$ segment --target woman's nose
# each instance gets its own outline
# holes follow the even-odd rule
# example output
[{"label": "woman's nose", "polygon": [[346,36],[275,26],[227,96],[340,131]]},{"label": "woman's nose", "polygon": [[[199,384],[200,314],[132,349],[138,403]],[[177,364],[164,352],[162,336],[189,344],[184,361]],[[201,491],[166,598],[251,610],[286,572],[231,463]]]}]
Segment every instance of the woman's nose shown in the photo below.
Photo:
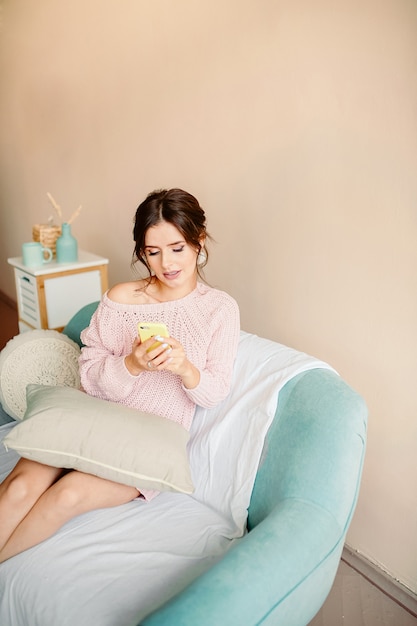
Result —
[{"label": "woman's nose", "polygon": [[169,268],[169,267],[171,263],[171,256],[169,252],[170,251],[161,251],[161,264],[162,268],[166,269]]}]

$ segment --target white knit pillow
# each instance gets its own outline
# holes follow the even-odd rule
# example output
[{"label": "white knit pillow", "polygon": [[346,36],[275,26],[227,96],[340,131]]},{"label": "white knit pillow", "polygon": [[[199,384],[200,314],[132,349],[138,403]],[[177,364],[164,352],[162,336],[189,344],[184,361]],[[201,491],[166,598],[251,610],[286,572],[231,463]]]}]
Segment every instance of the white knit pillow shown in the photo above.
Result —
[{"label": "white knit pillow", "polygon": [[193,489],[187,452],[188,431],[179,424],[171,420],[90,396],[79,390],[65,387],[29,385],[27,391],[27,410],[23,421],[15,426],[4,440],[4,445],[18,452],[23,457],[55,467],[75,469],[117,482],[143,489],[192,493]]},{"label": "white knit pillow", "polygon": [[16,419],[22,419],[26,409],[26,385],[31,384],[60,385],[79,388],[80,384],[79,367],[78,361],[80,353],[80,347],[65,335],[53,330],[35,330],[22,333],[10,340],[0,354],[0,401],[3,408],[10,416]]}]

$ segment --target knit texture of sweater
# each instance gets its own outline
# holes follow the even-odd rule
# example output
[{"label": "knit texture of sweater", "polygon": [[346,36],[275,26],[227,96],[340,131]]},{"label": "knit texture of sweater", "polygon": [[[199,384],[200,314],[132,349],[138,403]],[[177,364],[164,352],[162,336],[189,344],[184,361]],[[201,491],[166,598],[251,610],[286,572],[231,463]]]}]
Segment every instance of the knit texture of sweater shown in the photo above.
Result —
[{"label": "knit texture of sweater", "polygon": [[[196,288],[182,299],[160,303],[144,304],[123,304],[110,300],[105,293],[88,327],[82,332],[81,338],[84,345],[80,358],[80,371],[82,387],[90,395],[168,418],[190,429],[196,405],[209,408],[223,400],[229,392],[240,333],[239,312],[236,301],[224,292],[198,282]],[[179,376],[168,371],[145,371],[134,377],[126,368],[124,358],[131,352],[133,342],[137,334],[137,327],[140,322],[164,322],[171,336],[181,343],[188,360],[201,371],[199,384],[194,389],[185,389]]]}]

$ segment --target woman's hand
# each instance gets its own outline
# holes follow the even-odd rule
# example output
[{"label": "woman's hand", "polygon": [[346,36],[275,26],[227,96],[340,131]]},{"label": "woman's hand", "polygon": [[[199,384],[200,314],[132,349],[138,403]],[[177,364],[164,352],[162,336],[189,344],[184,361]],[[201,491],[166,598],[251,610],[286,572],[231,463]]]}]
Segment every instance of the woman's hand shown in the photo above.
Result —
[{"label": "woman's hand", "polygon": [[[125,358],[126,367],[132,375],[137,375],[144,371],[158,371],[167,370],[181,377],[184,387],[191,389],[198,385],[200,378],[200,372],[187,358],[184,350],[182,346],[178,341],[171,337],[161,337],[157,336],[149,339],[142,343],[139,338],[136,338],[132,346],[132,353]],[[154,349],[153,346],[156,342],[161,342]]]}]

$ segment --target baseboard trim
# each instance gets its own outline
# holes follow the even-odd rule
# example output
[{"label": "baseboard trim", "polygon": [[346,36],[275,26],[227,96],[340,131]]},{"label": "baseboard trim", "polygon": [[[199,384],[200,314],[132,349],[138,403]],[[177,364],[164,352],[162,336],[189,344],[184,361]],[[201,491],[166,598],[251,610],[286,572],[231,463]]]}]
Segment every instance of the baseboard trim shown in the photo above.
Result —
[{"label": "baseboard trim", "polygon": [[14,310],[17,311],[17,305],[16,301],[15,301],[0,290],[0,300],[5,304]]},{"label": "baseboard trim", "polygon": [[377,566],[345,544],[342,555],[342,560],[390,598],[415,617],[417,617],[417,596],[413,592],[382,570]]}]

